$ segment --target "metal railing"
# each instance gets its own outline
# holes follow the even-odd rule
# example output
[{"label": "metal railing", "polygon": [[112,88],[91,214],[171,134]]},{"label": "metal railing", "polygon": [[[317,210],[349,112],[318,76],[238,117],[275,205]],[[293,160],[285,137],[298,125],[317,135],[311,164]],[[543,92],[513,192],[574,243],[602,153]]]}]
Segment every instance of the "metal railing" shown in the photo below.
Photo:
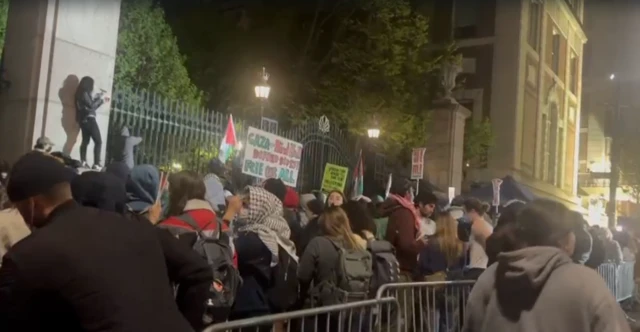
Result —
[{"label": "metal railing", "polygon": [[634,296],[635,286],[634,270],[635,262],[622,262],[621,264],[609,263],[604,263],[599,266],[597,270],[598,272],[603,278],[608,287],[619,303]]},{"label": "metal railing", "polygon": [[426,282],[413,282],[388,284],[381,286],[376,295],[378,299],[390,296],[398,300],[400,311],[398,324],[401,332],[416,331],[423,331],[446,332],[461,331],[463,324],[463,312],[469,294],[476,281],[470,280],[462,280],[460,281]]},{"label": "metal railing", "polygon": [[[328,332],[338,331],[353,332],[414,332],[418,331],[439,332],[451,332],[462,331],[465,304],[475,283],[472,279],[457,281],[396,283],[383,285],[377,292],[375,299],[350,303],[301,310],[278,314],[261,316],[213,325],[207,328],[205,332],[223,331],[227,332],[266,331],[283,332],[299,331]],[[634,268],[635,262],[624,262],[620,264],[604,263],[597,270],[619,302],[632,298],[635,291]]]},{"label": "metal railing", "polygon": [[214,332],[218,331],[233,332],[289,331],[338,332],[367,332],[371,331],[384,332],[398,331],[399,326],[385,323],[399,321],[398,301],[393,297],[382,298],[362,301],[314,308],[250,318],[212,325],[205,329],[204,332]]},{"label": "metal railing", "polygon": [[[158,167],[168,168],[179,163],[183,168],[202,173],[206,171],[209,161],[217,157],[220,144],[226,130],[229,114],[185,104],[175,100],[170,100],[150,91],[130,89],[116,89],[113,94],[109,123],[106,161],[108,162],[120,153],[122,146],[121,130],[126,127],[131,135],[143,138],[142,142],[137,148],[135,156],[136,164],[152,164]],[[280,125],[274,134],[302,144],[303,148],[298,176],[298,189],[308,191],[320,188],[326,162],[347,167],[350,173],[347,183],[351,183],[351,173],[357,161],[358,151],[357,137],[335,124],[331,124],[325,116],[323,126],[319,125],[323,118],[311,118],[306,121],[288,126]],[[246,136],[249,125],[260,129],[259,121],[234,116],[237,139],[246,145]]]}]

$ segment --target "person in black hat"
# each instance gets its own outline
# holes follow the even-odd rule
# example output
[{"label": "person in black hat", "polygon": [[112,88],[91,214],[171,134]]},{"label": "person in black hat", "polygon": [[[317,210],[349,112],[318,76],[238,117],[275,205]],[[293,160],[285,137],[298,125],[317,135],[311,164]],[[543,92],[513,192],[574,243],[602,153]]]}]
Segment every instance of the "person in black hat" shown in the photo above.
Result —
[{"label": "person in black hat", "polygon": [[[175,267],[170,262],[189,261],[190,257],[176,257],[180,252],[167,250],[156,229],[149,223],[132,221],[116,213],[81,206],[73,201],[70,183],[73,173],[51,156],[38,152],[29,152],[16,162],[9,175],[7,194],[30,227],[39,229],[12,247],[3,258],[0,270],[0,331],[43,331],[47,330],[70,331],[192,331],[192,326],[184,316],[186,299],[196,297],[212,283],[212,275],[205,261],[198,257],[193,263]],[[170,284],[176,276],[183,281],[179,286],[178,303],[174,299],[174,291]],[[199,302],[201,319],[205,303]]]}]

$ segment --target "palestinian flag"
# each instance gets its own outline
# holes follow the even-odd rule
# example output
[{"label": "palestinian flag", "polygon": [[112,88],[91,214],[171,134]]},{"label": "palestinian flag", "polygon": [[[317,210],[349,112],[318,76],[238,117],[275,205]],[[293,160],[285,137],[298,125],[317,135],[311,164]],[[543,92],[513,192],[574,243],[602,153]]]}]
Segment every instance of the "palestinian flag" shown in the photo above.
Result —
[{"label": "palestinian flag", "polygon": [[352,192],[352,198],[364,195],[363,194],[364,188],[364,180],[363,176],[364,174],[362,154],[362,150],[360,150],[359,157],[356,167],[353,174],[354,182],[354,186]]},{"label": "palestinian flag", "polygon": [[236,135],[232,115],[229,115],[229,118],[225,133],[220,145],[218,159],[225,164],[230,157],[237,143]]}]

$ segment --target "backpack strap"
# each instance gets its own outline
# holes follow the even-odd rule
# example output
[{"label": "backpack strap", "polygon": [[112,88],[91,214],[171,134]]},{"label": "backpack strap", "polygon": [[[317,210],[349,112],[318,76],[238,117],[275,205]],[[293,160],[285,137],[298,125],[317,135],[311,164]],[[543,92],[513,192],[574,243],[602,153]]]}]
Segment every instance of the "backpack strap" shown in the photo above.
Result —
[{"label": "backpack strap", "polygon": [[[176,218],[192,227],[198,234],[198,236],[202,237],[203,238],[207,238],[209,237],[203,234],[204,230],[200,227],[195,219],[194,219],[188,212],[181,215],[176,217]],[[219,239],[221,231],[221,224],[218,220],[217,224],[217,228],[215,238]],[[209,221],[204,227],[205,228],[210,225],[213,221]]]}]

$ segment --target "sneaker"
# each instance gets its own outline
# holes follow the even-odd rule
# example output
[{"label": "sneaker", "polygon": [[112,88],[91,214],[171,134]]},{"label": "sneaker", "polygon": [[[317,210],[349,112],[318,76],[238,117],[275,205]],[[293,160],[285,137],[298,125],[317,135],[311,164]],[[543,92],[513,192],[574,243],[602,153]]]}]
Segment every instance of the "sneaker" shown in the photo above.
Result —
[{"label": "sneaker", "polygon": [[86,161],[82,161],[81,166],[79,168],[91,169],[90,168],[90,167]]},{"label": "sneaker", "polygon": [[100,171],[102,170],[102,166],[98,164],[94,164],[92,168],[92,170]]}]

